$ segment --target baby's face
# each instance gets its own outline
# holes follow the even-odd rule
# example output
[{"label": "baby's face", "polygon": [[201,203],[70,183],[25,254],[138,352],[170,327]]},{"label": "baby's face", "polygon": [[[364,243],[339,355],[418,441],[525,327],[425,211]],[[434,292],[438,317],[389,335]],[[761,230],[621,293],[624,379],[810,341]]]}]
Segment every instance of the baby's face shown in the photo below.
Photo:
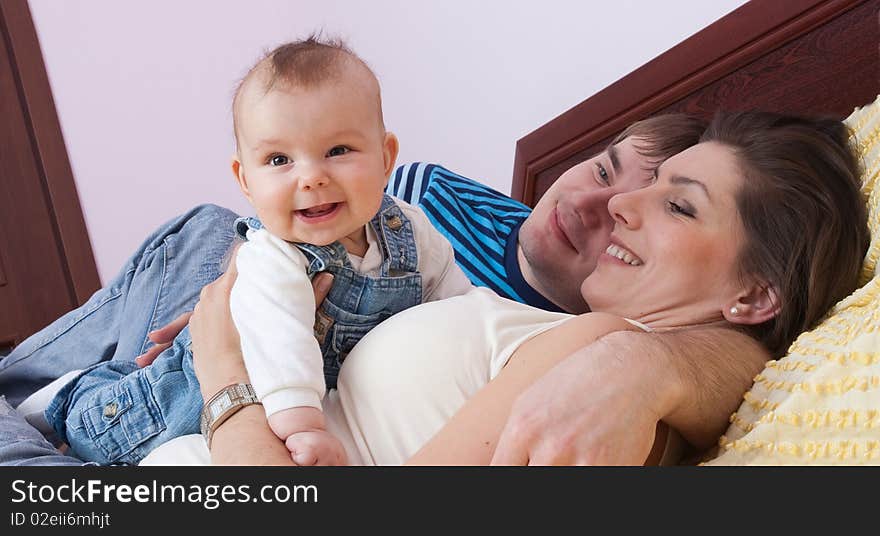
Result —
[{"label": "baby's face", "polygon": [[393,134],[384,132],[381,122],[378,95],[361,85],[342,82],[329,82],[313,88],[277,87],[264,94],[261,89],[252,88],[242,93],[238,119],[238,137],[239,151],[233,162],[233,168],[242,189],[265,227],[275,235],[288,241],[325,245],[339,240],[351,251],[362,250],[365,243],[364,227],[374,216],[380,207],[384,189],[396,158],[397,142]]}]

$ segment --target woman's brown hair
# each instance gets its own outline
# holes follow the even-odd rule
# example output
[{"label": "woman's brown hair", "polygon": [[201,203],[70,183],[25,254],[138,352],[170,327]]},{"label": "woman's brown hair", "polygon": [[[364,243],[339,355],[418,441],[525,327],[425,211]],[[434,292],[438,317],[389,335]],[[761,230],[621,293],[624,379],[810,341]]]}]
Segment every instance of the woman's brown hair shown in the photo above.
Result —
[{"label": "woman's brown hair", "polygon": [[776,317],[762,324],[748,327],[747,331],[766,346],[774,356],[782,356],[800,333],[814,327],[834,304],[854,291],[869,242],[865,201],[861,194],[857,160],[848,143],[847,129],[840,121],[832,119],[797,117],[761,112],[719,112],[699,140],[719,142],[733,148],[744,177],[744,184],[737,196],[737,206],[745,231],[745,243],[738,259],[742,277],[755,277],[776,289],[781,311]]}]

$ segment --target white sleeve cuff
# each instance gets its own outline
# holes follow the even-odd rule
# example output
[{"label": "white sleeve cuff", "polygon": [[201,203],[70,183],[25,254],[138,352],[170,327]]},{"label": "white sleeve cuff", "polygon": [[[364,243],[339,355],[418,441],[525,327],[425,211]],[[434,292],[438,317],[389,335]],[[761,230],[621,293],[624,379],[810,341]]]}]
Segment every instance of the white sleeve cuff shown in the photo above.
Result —
[{"label": "white sleeve cuff", "polygon": [[267,417],[279,411],[297,407],[313,407],[321,411],[321,396],[314,390],[302,387],[290,387],[274,391],[263,397],[261,401],[264,407]]}]

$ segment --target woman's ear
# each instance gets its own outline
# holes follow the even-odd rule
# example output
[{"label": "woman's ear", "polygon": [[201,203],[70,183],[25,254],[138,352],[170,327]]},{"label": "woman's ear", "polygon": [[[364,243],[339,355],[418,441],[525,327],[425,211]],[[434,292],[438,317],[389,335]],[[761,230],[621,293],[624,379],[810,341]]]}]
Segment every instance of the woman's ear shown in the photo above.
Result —
[{"label": "woman's ear", "polygon": [[243,193],[250,203],[252,202],[247,183],[243,167],[239,159],[237,154],[233,156],[231,164],[232,169],[235,179]]},{"label": "woman's ear", "polygon": [[734,300],[726,305],[722,313],[727,321],[734,324],[755,325],[763,323],[777,316],[780,311],[780,303],[778,291],[774,286],[763,283],[756,283],[744,293],[740,295]]},{"label": "woman's ear", "polygon": [[395,134],[391,132],[386,132],[383,144],[383,155],[386,181],[386,185],[391,174],[394,170],[395,165],[399,150],[399,141]]}]

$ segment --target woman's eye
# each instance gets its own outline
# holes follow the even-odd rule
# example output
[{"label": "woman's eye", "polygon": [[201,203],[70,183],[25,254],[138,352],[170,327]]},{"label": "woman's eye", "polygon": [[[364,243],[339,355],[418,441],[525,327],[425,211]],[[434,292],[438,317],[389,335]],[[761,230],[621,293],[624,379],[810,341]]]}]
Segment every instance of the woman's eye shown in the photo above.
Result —
[{"label": "woman's eye", "polygon": [[606,168],[600,163],[596,163],[597,171],[600,181],[606,185],[610,185],[608,174]]},{"label": "woman's eye", "polygon": [[329,150],[327,154],[328,157],[340,156],[346,154],[351,150],[347,147],[343,146],[336,146]]},{"label": "woman's eye", "polygon": [[688,217],[693,218],[694,216],[693,212],[688,208],[682,206],[674,202],[670,201],[668,203],[670,211],[675,214],[679,214]]},{"label": "woman's eye", "polygon": [[290,163],[290,159],[283,155],[272,155],[269,160],[270,165],[275,166],[282,166]]}]

